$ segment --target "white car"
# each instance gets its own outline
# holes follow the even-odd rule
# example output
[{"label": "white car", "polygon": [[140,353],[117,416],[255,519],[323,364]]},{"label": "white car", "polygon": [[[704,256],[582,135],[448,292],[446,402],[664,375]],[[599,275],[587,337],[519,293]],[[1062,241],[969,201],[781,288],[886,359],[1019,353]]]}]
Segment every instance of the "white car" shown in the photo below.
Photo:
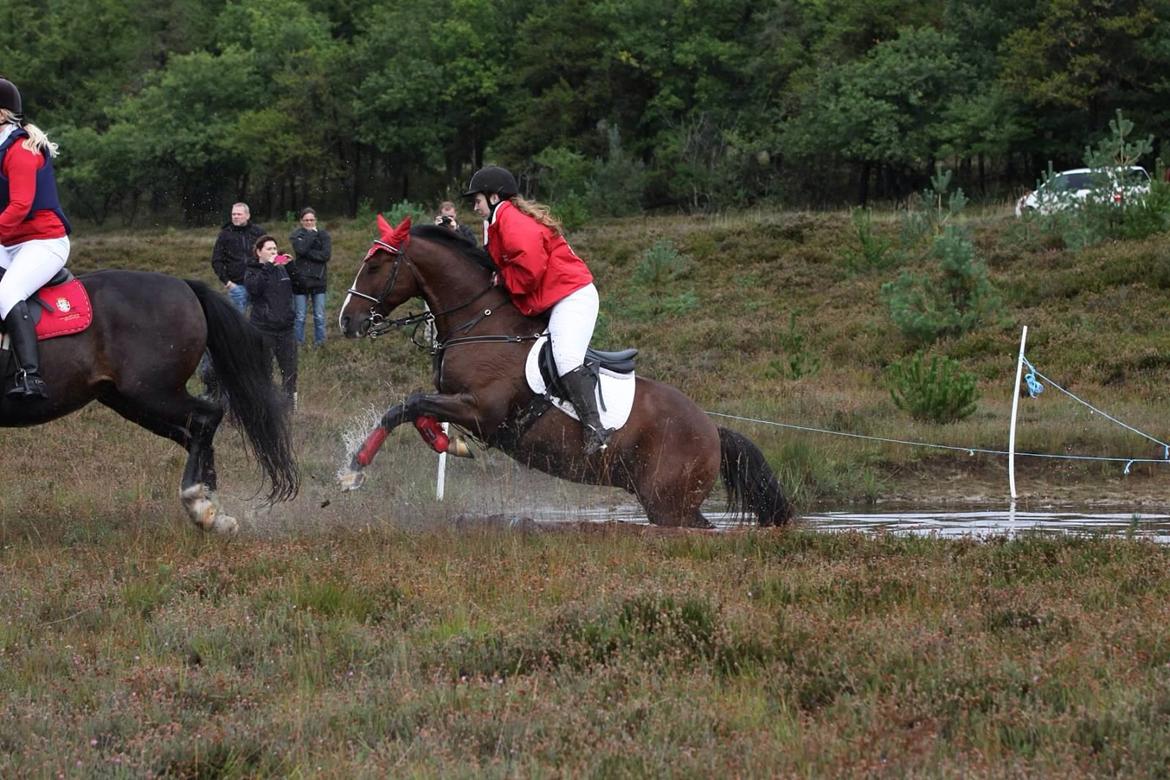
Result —
[{"label": "white car", "polygon": [[1021,217],[1029,213],[1048,214],[1083,204],[1088,201],[1121,205],[1128,201],[1139,200],[1150,192],[1150,176],[1142,166],[1129,166],[1124,168],[1110,169],[1077,168],[1057,173],[1034,190],[1019,198],[1015,206],[1015,216]]}]

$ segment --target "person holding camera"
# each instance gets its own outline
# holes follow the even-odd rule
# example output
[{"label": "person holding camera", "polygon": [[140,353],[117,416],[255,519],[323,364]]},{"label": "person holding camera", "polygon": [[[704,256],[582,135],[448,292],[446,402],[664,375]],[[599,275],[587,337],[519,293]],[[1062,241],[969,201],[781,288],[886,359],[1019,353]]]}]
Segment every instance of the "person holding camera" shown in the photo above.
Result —
[{"label": "person holding camera", "polygon": [[289,267],[294,297],[295,317],[293,328],[295,339],[298,344],[304,344],[305,337],[306,308],[311,305],[313,317],[315,347],[322,347],[326,337],[325,314],[326,280],[326,265],[331,258],[331,237],[328,232],[318,227],[317,214],[311,207],[305,207],[299,214],[299,227],[293,231],[289,238],[296,258]]},{"label": "person holding camera", "polygon": [[445,201],[440,204],[439,213],[435,218],[435,225],[445,227],[473,245],[477,243],[473,231],[465,225],[458,223],[456,208],[454,203],[450,201]]},{"label": "person holding camera", "polygon": [[255,242],[252,260],[247,264],[243,281],[251,300],[250,322],[261,332],[270,365],[274,356],[282,377],[282,387],[287,398],[290,412],[295,408],[297,396],[297,349],[293,333],[294,313],[292,286],[286,267],[291,259],[288,255],[279,253],[276,239],[270,235],[263,235]]}]

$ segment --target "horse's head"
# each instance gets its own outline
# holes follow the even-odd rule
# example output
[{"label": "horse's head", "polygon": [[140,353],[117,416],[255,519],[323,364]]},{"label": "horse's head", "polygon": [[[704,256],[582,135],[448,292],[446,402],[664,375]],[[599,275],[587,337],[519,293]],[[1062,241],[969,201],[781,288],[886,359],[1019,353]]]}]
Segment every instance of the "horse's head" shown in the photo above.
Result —
[{"label": "horse's head", "polygon": [[395,307],[421,293],[417,274],[407,254],[410,242],[410,218],[406,217],[397,227],[391,226],[380,213],[377,218],[380,235],[369,248],[342,307],[339,322],[343,334],[350,339],[368,335],[372,327],[383,321]]},{"label": "horse's head", "polygon": [[[440,334],[447,325],[446,315],[461,317],[462,313],[482,304],[496,306],[507,299],[505,293],[491,284],[492,262],[487,253],[468,243],[446,228],[435,226],[423,226],[411,230],[409,217],[395,228],[378,215],[379,236],[370,247],[344,302],[339,320],[344,335],[351,338],[378,334],[392,327],[416,324],[421,320],[433,318]],[[429,308],[429,313],[392,320],[388,316],[394,308],[413,297],[423,297]]]}]

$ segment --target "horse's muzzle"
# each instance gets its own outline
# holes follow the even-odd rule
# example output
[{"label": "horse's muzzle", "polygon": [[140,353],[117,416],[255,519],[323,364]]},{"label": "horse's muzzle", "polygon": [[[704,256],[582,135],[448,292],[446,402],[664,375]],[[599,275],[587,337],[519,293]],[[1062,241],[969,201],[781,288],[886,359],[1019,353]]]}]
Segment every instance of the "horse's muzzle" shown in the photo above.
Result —
[{"label": "horse's muzzle", "polygon": [[371,319],[367,316],[360,317],[356,320],[347,315],[342,315],[339,322],[343,335],[347,338],[359,338],[367,336],[370,330],[372,323]]}]

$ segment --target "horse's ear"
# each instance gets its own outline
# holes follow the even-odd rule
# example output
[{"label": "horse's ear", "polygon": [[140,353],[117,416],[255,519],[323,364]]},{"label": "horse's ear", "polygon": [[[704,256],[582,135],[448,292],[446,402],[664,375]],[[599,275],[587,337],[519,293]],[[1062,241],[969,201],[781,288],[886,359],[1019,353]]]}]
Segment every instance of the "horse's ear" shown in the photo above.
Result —
[{"label": "horse's ear", "polygon": [[393,227],[382,215],[378,213],[377,220],[381,241],[397,250],[404,250],[409,241],[411,222],[410,216],[406,216],[397,227]]},{"label": "horse's ear", "polygon": [[388,241],[393,232],[393,228],[380,212],[376,217],[377,221],[377,225],[381,240]]},{"label": "horse's ear", "polygon": [[404,249],[409,239],[411,224],[411,219],[408,214],[403,220],[394,230],[393,235],[393,240],[390,241],[391,245]]}]

